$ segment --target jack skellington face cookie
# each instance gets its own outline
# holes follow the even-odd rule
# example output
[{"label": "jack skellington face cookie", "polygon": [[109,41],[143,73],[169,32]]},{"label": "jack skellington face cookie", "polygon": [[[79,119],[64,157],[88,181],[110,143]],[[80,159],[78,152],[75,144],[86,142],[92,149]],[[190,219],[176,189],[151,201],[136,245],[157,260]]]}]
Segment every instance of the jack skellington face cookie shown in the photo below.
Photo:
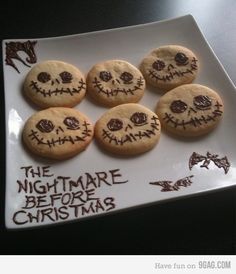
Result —
[{"label": "jack skellington face cookie", "polygon": [[95,126],[95,136],[96,138],[103,148],[113,153],[124,155],[133,155],[142,153],[151,149],[158,143],[160,136],[161,130],[161,126],[157,115],[150,110],[143,106],[138,104],[132,103],[127,104],[123,104],[115,107],[109,110],[105,113],[102,116],[97,122]]},{"label": "jack skellington face cookie", "polygon": [[102,105],[110,107],[125,103],[134,103],[139,101],[142,97],[144,93],[145,87],[145,82],[144,78],[139,70],[128,62],[121,60],[110,60],[94,65],[93,67],[89,72],[87,76],[87,80],[88,92],[91,97],[97,102]]},{"label": "jack skellington face cookie", "polygon": [[222,100],[218,94],[214,91],[208,87],[196,84],[186,84],[188,85],[183,85],[172,90],[163,95],[158,102],[156,111],[160,119],[162,126],[169,131],[175,134],[182,136],[199,136],[207,133],[213,129],[218,124],[222,117],[224,109]]},{"label": "jack skellington face cookie", "polygon": [[24,90],[27,97],[37,105],[43,108],[52,107],[72,107],[79,103],[83,98],[85,94],[86,90],[86,86],[85,79],[83,75],[78,68],[70,64],[59,61],[52,60],[43,62],[36,65],[30,70],[26,77],[24,84]]},{"label": "jack skellington face cookie", "polygon": [[184,47],[175,45],[169,45],[160,47],[154,50],[148,55],[144,58],[140,66],[140,70],[141,70],[147,82],[153,86],[163,91],[167,91],[176,87],[183,84],[187,84],[192,82],[195,78],[198,70],[198,61],[194,53],[188,49]]},{"label": "jack skellington face cookie", "polygon": [[23,139],[28,148],[34,153],[43,157],[61,160],[67,158],[74,156],[85,149],[91,141],[93,137],[93,126],[89,119],[83,114],[75,109],[59,107],[55,107],[53,108],[49,108],[36,113],[29,118],[26,123],[23,130]]}]

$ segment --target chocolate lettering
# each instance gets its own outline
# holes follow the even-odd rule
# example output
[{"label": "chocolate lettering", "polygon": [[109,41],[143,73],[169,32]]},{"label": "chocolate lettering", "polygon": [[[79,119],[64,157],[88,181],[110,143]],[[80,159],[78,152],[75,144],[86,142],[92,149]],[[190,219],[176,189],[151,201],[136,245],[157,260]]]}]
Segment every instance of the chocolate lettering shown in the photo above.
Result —
[{"label": "chocolate lettering", "polygon": [[47,182],[46,185],[46,192],[54,191],[52,192],[57,193],[57,190],[59,182],[58,180],[54,179],[52,183]]},{"label": "chocolate lettering", "polygon": [[[71,193],[65,193],[62,195],[61,202],[63,205],[67,205],[70,204],[71,198]],[[78,192],[80,193],[81,192],[82,195],[82,192],[81,191]]]},{"label": "chocolate lettering", "polygon": [[105,211],[105,210],[102,204],[99,199],[98,199],[95,204],[95,209],[97,214],[101,209],[101,212]]},{"label": "chocolate lettering", "polygon": [[86,172],[85,174],[86,176],[86,188],[87,190],[90,186],[95,188],[97,187],[96,184],[96,177],[94,177],[90,174]]},{"label": "chocolate lettering", "polygon": [[[103,200],[99,199],[94,200],[84,203],[73,205],[65,205],[57,207],[49,207],[41,209],[38,209],[34,212],[27,211],[27,209],[18,211],[14,213],[12,218],[13,222],[17,225],[23,225],[29,223],[42,223],[48,221],[55,222],[59,220],[67,220],[70,216],[76,218],[86,215],[105,212],[112,210],[116,207],[115,200],[113,197],[108,197]],[[69,209],[73,209],[71,216]]]},{"label": "chocolate lettering", "polygon": [[35,196],[31,196],[25,195],[25,206],[21,207],[24,209],[30,209],[36,207],[37,203],[36,201],[36,197]]},{"label": "chocolate lettering", "polygon": [[[69,205],[70,208],[74,209],[74,214],[72,215],[76,217],[74,218],[78,218],[80,214],[80,210],[83,204],[79,204],[75,205]],[[91,204],[90,206],[92,206]],[[89,213],[88,211],[87,213]]]},{"label": "chocolate lettering", "polygon": [[41,218],[41,222],[44,222],[46,216],[49,220],[53,221],[57,220],[52,216],[53,208],[47,208],[49,209],[45,209],[41,210],[41,216],[42,214]]},{"label": "chocolate lettering", "polygon": [[112,197],[108,197],[104,199],[104,204],[108,207],[106,211],[109,211],[115,208],[116,206],[114,202],[114,198]]},{"label": "chocolate lettering", "polygon": [[92,200],[96,200],[99,198],[94,197],[95,193],[95,189],[89,189],[85,191],[86,195],[87,195],[86,200],[87,201]]},{"label": "chocolate lettering", "polygon": [[45,207],[50,206],[50,203],[47,202],[47,196],[45,195],[41,195],[36,197],[37,203],[36,208]]},{"label": "chocolate lettering", "polygon": [[55,175],[51,173],[50,175],[49,171],[50,173],[50,166],[46,166],[33,168],[33,166],[26,166],[19,168],[21,169],[26,173],[24,173],[27,179],[30,175],[31,176],[34,178],[35,176],[42,177],[51,177]]},{"label": "chocolate lettering", "polygon": [[40,216],[41,212],[42,211],[38,210],[36,211],[36,215],[34,215],[30,212],[27,213],[26,211],[26,213],[27,217],[28,215],[29,223],[31,223],[35,221],[36,223],[40,222]]},{"label": "chocolate lettering", "polygon": [[66,187],[68,184],[69,179],[70,181],[70,177],[68,176],[58,176],[57,179],[62,185],[63,187],[63,191],[66,191],[67,189],[67,187]]},{"label": "chocolate lettering", "polygon": [[111,176],[112,182],[112,184],[121,184],[129,182],[127,181],[129,180],[121,181],[120,181],[116,179],[122,177],[122,176],[120,172],[120,169],[113,169],[115,170],[110,170],[110,173],[112,177]]},{"label": "chocolate lettering", "polygon": [[50,195],[49,196],[50,205],[53,206],[55,205],[55,201],[58,201],[58,199],[61,204],[61,199],[62,193],[55,193]]},{"label": "chocolate lettering", "polygon": [[22,214],[24,216],[26,212],[27,211],[21,210],[16,212],[13,214],[13,222],[18,225],[22,225],[27,223],[29,221],[26,219],[22,221],[20,221],[21,217]]},{"label": "chocolate lettering", "polygon": [[82,206],[81,207],[81,214],[82,216],[86,214],[86,215],[91,213],[95,213],[95,211],[93,203],[90,203],[88,207]]},{"label": "chocolate lettering", "polygon": [[68,219],[69,215],[69,213],[67,211],[67,207],[63,206],[59,208],[58,211],[60,213],[59,218],[63,220],[64,220]]},{"label": "chocolate lettering", "polygon": [[75,192],[71,192],[71,197],[72,195],[70,202],[70,204],[74,204],[75,202],[76,201],[84,203],[88,200],[87,199],[86,191],[84,192],[80,190],[80,191]]},{"label": "chocolate lettering", "polygon": [[101,186],[101,182],[103,182],[107,185],[111,186],[111,183],[110,183],[106,180],[108,176],[106,172],[96,172],[97,177],[98,181],[98,187],[99,187]]},{"label": "chocolate lettering", "polygon": [[[122,175],[119,169],[112,169],[114,170],[96,172],[93,174],[87,172],[81,175],[76,179],[72,178],[69,176],[57,176],[50,178],[55,175],[50,172],[50,167],[48,166],[40,167],[26,166],[21,168],[24,172],[26,179],[16,180],[18,193],[24,194],[24,203],[20,210],[14,213],[12,217],[13,222],[17,225],[22,225],[34,223],[53,222],[70,218],[79,218],[86,215],[100,213],[113,210],[116,206],[114,197],[106,197],[102,199],[96,196],[96,189],[105,186],[110,187],[115,184],[120,184],[127,183],[129,180],[122,180]],[[40,179],[35,179],[35,177],[39,177]]]},{"label": "chocolate lettering", "polygon": [[[75,188],[82,188],[80,189],[85,190],[85,188],[83,180],[83,176],[79,176],[77,180],[76,181],[72,180],[69,181],[69,191],[71,191]],[[89,177],[93,177],[88,173],[87,173]]]}]

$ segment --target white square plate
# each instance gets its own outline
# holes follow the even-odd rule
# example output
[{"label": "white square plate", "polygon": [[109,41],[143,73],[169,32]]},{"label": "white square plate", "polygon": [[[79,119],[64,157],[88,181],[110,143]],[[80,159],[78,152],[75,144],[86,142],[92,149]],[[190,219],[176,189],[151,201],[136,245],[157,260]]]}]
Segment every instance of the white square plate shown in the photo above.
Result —
[{"label": "white square plate", "polygon": [[[223,119],[218,127],[210,134],[204,137],[192,140],[178,139],[170,136],[163,132],[159,144],[150,152],[134,157],[125,158],[113,156],[100,150],[95,142],[91,143],[87,150],[75,157],[66,161],[56,162],[39,158],[27,152],[22,145],[21,134],[24,123],[37,109],[26,101],[22,93],[22,86],[24,79],[30,68],[26,66],[17,60],[13,59],[20,73],[11,66],[4,64],[4,77],[6,105],[6,156],[7,154],[5,220],[7,228],[23,228],[76,220],[90,216],[109,213],[128,208],[201,193],[231,186],[236,185],[236,152],[235,139],[236,133],[235,118],[236,95],[234,86],[203,36],[192,16],[188,15],[176,19],[122,28],[55,38],[36,39],[35,51],[38,62],[50,59],[60,60],[77,65],[85,74],[96,63],[102,60],[115,59],[124,59],[138,66],[143,57],[154,48],[168,44],[177,44],[185,46],[193,50],[199,58],[200,70],[197,79],[193,82],[208,86],[218,92],[224,100],[225,108]],[[106,110],[85,98],[76,108],[88,115],[94,123]],[[140,103],[154,110],[157,102],[161,95],[148,88]],[[189,160],[194,151],[203,156],[202,160],[189,167]],[[3,60],[5,60],[6,42],[24,42],[28,40],[4,40],[3,45]],[[23,52],[18,52],[22,59],[27,61],[26,56]],[[149,184],[150,182],[160,182],[156,185]],[[226,168],[227,160],[231,166]]]}]

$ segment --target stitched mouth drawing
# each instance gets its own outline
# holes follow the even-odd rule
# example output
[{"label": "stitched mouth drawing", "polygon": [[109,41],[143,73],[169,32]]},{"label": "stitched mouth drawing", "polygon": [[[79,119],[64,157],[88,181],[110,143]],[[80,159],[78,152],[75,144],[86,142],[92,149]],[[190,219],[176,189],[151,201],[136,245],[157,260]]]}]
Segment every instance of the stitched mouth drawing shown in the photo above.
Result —
[{"label": "stitched mouth drawing", "polygon": [[127,143],[139,142],[143,139],[149,139],[156,135],[156,132],[159,131],[159,122],[158,124],[159,119],[155,116],[151,116],[150,122],[148,122],[148,115],[142,112],[133,113],[129,120],[125,119],[117,118],[111,118],[106,125],[107,129],[103,129],[103,139],[108,141],[109,143],[121,146]]},{"label": "stitched mouth drawing", "polygon": [[[163,119],[166,124],[171,124],[175,128],[180,127],[185,130],[187,126],[199,127],[204,124],[208,124],[210,122],[214,122],[218,117],[222,115],[223,111],[222,110],[223,105],[216,101],[213,105],[211,100],[208,96],[200,95],[193,98],[193,106],[189,105],[182,100],[176,100],[171,103],[170,108],[173,114],[165,112]],[[191,118],[188,120],[182,119],[177,115],[186,112],[187,112],[187,116]],[[198,116],[197,114],[200,110],[200,115]]]},{"label": "stitched mouth drawing", "polygon": [[175,56],[175,64],[174,62],[170,63],[164,62],[163,60],[157,59],[152,65],[152,69],[149,70],[149,77],[154,79],[157,81],[165,81],[163,82],[174,80],[172,79],[182,77],[188,74],[194,74],[194,71],[198,70],[197,69],[197,62],[198,60],[194,57],[189,60],[189,58],[183,53],[178,52]]},{"label": "stitched mouth drawing", "polygon": [[[45,97],[55,95],[55,96],[63,94],[68,94],[72,96],[76,93],[80,93],[81,90],[85,90],[85,87],[86,85],[82,78],[79,80],[77,86],[72,88],[65,84],[69,84],[72,82],[65,82],[61,81],[61,83],[57,78],[56,80],[52,80],[49,77],[49,80],[42,83],[45,83],[51,80],[51,84],[51,88],[45,87],[42,85],[40,86],[39,82],[35,81],[31,81],[30,87],[38,93],[42,94]],[[53,86],[55,83],[56,82],[57,84],[57,86],[54,90]],[[60,74],[65,74],[69,72],[63,72]],[[40,75],[38,75],[38,80],[40,79]],[[42,72],[45,73],[46,75],[46,72]],[[50,77],[50,75],[47,76]]]},{"label": "stitched mouth drawing", "polygon": [[[140,90],[143,88],[144,84],[144,78],[140,77],[134,81],[133,76],[132,74],[127,72],[123,72],[119,78],[113,79],[113,78],[110,72],[102,71],[100,74],[99,79],[95,76],[93,83],[95,89],[100,93],[104,93],[107,97],[112,96],[116,96],[120,93],[127,95],[129,94],[134,95],[135,91]],[[106,88],[103,83],[103,81],[107,83],[107,82],[111,81],[111,86],[114,86],[114,88]],[[128,87],[126,88],[122,87],[122,83],[126,85]],[[121,84],[120,86],[119,88],[119,84]]]},{"label": "stitched mouth drawing", "polygon": [[[46,119],[41,119],[35,126],[36,129],[31,129],[31,133],[28,136],[31,140],[36,142],[40,146],[45,146],[49,147],[62,146],[66,143],[74,144],[78,142],[85,142],[86,138],[87,137],[91,136],[91,129],[88,129],[91,125],[84,120],[82,124],[76,117],[66,117],[61,124],[55,126],[53,121]],[[71,130],[72,134],[68,134]],[[76,134],[74,134],[76,130]]]}]

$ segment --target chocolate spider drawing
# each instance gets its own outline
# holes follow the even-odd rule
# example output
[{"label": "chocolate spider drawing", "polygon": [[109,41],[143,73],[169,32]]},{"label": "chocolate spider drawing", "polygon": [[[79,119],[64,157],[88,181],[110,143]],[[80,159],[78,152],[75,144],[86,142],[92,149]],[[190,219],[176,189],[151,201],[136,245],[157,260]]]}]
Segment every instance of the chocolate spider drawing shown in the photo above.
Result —
[{"label": "chocolate spider drawing", "polygon": [[58,118],[55,122],[51,119],[41,119],[36,123],[34,128],[30,129],[28,136],[30,140],[35,142],[39,146],[45,146],[49,147],[61,146],[61,147],[67,143],[72,144],[72,145],[79,142],[85,142],[86,138],[91,136],[91,132],[92,132],[90,124],[84,120],[80,120],[75,117],[71,116],[69,117],[65,117],[61,122]]},{"label": "chocolate spider drawing", "polygon": [[[28,67],[30,67],[30,64],[33,64],[37,62],[37,57],[35,51],[35,46],[37,42],[38,41],[33,41],[27,40],[29,41],[21,42],[6,42],[5,45],[5,52],[6,56],[5,61],[6,65],[12,66],[19,74],[20,72],[13,60],[14,59],[19,61],[23,64]],[[27,56],[25,60],[18,54],[19,51],[23,51]]]},{"label": "chocolate spider drawing", "polygon": [[183,187],[187,187],[191,185],[193,183],[191,179],[195,176],[194,175],[190,175],[190,176],[185,177],[176,181],[177,182],[169,181],[165,181],[167,180],[161,181],[150,182],[149,184],[158,186],[162,187],[161,192],[177,191],[181,189]]},{"label": "chocolate spider drawing", "polygon": [[160,129],[159,120],[157,116],[148,117],[147,113],[141,112],[135,112],[130,115],[129,119],[124,119],[116,117],[110,119],[107,123],[105,128],[102,129],[103,133],[102,135],[103,139],[110,143],[118,146],[122,146],[126,143],[138,142],[142,143],[142,139],[149,139],[156,135],[156,134]]},{"label": "chocolate spider drawing", "polygon": [[194,57],[189,58],[185,53],[179,52],[171,58],[163,60],[158,58],[152,63],[151,68],[148,72],[149,72],[149,77],[157,81],[163,81],[165,82],[170,81],[175,78],[180,78],[188,74],[193,74],[193,72],[197,70],[197,64],[198,60]]},{"label": "chocolate spider drawing", "polygon": [[189,159],[189,169],[192,170],[193,166],[198,165],[196,164],[203,163],[199,166],[202,168],[204,168],[209,169],[209,165],[212,161],[218,168],[223,168],[226,175],[228,173],[230,166],[230,162],[229,162],[227,157],[225,155],[223,158],[219,158],[219,155],[217,154],[212,154],[209,152],[206,153],[206,156],[204,155],[199,154],[195,152],[193,152]]}]

